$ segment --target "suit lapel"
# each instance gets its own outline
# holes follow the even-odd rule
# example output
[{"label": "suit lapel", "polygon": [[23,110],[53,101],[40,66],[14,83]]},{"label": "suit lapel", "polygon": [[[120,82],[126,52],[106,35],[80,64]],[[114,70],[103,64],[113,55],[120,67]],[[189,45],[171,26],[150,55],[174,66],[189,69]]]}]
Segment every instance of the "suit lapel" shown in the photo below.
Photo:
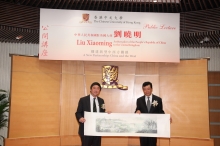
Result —
[{"label": "suit lapel", "polygon": [[99,106],[97,107],[99,107],[99,111],[102,112],[102,111],[101,107],[103,103],[102,102],[100,98],[98,97],[97,96]]},{"label": "suit lapel", "polygon": [[88,108],[88,111],[91,112],[91,108],[90,99],[90,95],[88,95],[86,100],[86,104]]},{"label": "suit lapel", "polygon": [[153,112],[154,108],[152,104],[155,99],[154,95],[152,95],[152,101],[151,105],[150,112]]},{"label": "suit lapel", "polygon": [[98,106],[100,112],[100,107],[101,105],[99,97],[97,97],[98,101]]}]

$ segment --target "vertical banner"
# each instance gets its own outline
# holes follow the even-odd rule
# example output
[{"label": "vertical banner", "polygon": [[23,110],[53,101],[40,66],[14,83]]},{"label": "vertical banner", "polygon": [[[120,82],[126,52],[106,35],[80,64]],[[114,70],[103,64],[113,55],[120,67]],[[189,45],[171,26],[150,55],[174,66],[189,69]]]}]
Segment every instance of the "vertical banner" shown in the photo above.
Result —
[{"label": "vertical banner", "polygon": [[102,61],[123,61],[146,62],[179,62],[180,58],[179,29],[180,17],[178,13],[148,13],[126,12],[88,11],[70,10],[40,9],[40,28],[39,59],[64,60],[79,60]]}]

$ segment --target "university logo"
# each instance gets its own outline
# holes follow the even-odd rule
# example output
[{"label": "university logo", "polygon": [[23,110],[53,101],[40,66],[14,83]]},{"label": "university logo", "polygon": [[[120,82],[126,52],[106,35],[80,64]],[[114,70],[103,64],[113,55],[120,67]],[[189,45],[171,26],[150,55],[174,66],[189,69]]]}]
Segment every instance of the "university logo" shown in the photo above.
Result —
[{"label": "university logo", "polygon": [[90,15],[91,14],[85,13],[83,14],[82,15],[82,21],[79,22],[82,23],[91,23],[93,22],[89,21]]},{"label": "university logo", "polygon": [[117,88],[122,90],[126,90],[129,88],[126,86],[124,86],[120,84],[118,84],[118,66],[108,65],[104,66],[103,65],[102,72],[102,88],[115,89]]},{"label": "university logo", "polygon": [[89,21],[89,14],[85,13],[86,14],[82,14],[83,21]]}]

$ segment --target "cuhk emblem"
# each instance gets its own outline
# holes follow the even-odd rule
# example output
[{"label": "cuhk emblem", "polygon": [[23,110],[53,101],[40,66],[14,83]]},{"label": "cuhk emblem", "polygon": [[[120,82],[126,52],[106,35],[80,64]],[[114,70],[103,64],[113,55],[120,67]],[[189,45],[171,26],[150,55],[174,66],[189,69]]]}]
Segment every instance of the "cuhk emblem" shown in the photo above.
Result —
[{"label": "cuhk emblem", "polygon": [[124,90],[127,90],[128,88],[129,87],[118,84],[118,66],[108,65],[104,66],[103,65],[102,72],[102,88],[112,88],[116,89],[116,88]]},{"label": "cuhk emblem", "polygon": [[89,19],[89,14],[85,13],[86,14],[82,14],[83,21],[88,21]]}]

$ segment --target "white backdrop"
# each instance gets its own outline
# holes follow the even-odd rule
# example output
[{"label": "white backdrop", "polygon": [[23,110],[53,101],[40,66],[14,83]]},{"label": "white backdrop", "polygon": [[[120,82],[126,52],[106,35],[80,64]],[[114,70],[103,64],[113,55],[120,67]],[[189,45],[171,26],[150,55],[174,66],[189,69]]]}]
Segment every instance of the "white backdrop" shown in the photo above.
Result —
[{"label": "white backdrop", "polygon": [[148,13],[126,12],[86,11],[74,10],[73,10],[40,9],[40,32],[39,59],[66,60],[80,60],[103,61],[124,61],[147,62],[179,62],[180,58],[179,33],[179,29],[180,17],[179,13]]}]

